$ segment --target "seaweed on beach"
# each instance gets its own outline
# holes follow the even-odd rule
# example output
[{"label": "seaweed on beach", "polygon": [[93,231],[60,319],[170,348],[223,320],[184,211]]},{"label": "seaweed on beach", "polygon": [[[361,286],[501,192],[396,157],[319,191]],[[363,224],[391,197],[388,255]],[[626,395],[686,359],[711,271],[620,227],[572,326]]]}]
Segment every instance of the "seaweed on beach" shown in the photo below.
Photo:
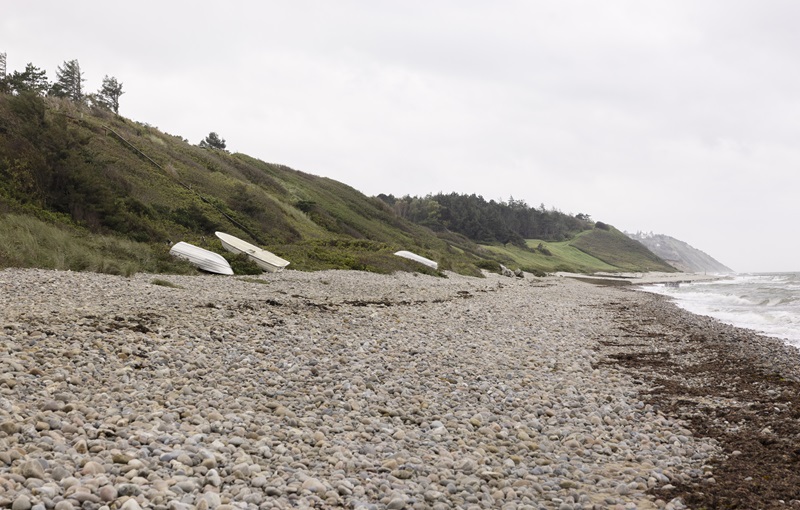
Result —
[{"label": "seaweed on beach", "polygon": [[783,508],[800,505],[800,357],[797,350],[776,339],[763,337],[754,332],[725,325],[712,319],[685,312],[658,296],[638,294],[635,302],[618,302],[608,305],[615,315],[620,333],[618,341],[606,340],[599,342],[607,363],[618,364],[648,383],[650,388],[642,397],[644,401],[658,407],[666,414],[686,420],[695,435],[717,439],[724,453],[711,461],[713,480],[697,480],[690,483],[673,482],[674,488],[653,490],[653,495],[667,501],[679,496],[690,508],[749,509]]}]

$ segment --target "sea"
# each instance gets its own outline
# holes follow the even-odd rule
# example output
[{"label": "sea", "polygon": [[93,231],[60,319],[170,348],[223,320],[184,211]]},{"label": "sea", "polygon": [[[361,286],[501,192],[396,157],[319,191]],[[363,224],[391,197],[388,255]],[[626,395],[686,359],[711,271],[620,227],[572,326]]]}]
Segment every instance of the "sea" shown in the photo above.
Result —
[{"label": "sea", "polygon": [[709,316],[731,325],[757,331],[765,335],[783,339],[788,343],[800,348],[800,271],[789,273],[743,273],[727,276],[717,280],[688,283],[682,283],[678,286],[652,285],[642,287],[643,290],[671,297],[678,306],[695,314]]}]

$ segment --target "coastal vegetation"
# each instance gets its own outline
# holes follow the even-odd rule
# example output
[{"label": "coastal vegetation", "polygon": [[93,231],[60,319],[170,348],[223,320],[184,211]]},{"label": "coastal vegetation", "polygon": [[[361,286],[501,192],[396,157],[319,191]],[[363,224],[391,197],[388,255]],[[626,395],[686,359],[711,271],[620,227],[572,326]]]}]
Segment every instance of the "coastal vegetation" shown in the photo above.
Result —
[{"label": "coastal vegetation", "polygon": [[594,223],[587,214],[570,215],[552,208],[547,210],[543,203],[537,208],[528,206],[524,200],[515,200],[512,196],[506,201],[487,200],[476,194],[439,193],[422,197],[405,196],[401,198],[383,194],[377,196],[389,205],[398,216],[428,227],[436,231],[447,230],[462,234],[475,242],[510,244],[525,247],[527,239],[542,239],[550,241],[561,241],[573,238],[576,234],[594,228]]},{"label": "coastal vegetation", "polygon": [[297,270],[352,269],[384,273],[401,271],[438,272],[392,253],[407,249],[438,262],[439,269],[477,276],[483,268],[498,271],[501,264],[537,273],[561,270],[585,272],[672,269],[642,247],[585,214],[573,215],[516,200],[493,201],[477,195],[441,194],[422,197],[367,196],[343,183],[226,150],[226,141],[214,131],[198,144],[117,114],[122,84],[107,75],[99,94],[86,94],[78,61],[67,62],[59,69],[57,83],[49,84],[43,71],[30,64],[22,73],[15,72],[0,80],[0,265],[93,271],[128,275],[136,272],[187,273],[195,269],[168,254],[171,244],[182,240],[224,255],[239,275],[259,272],[250,261],[226,253],[213,233],[221,230],[259,245],[288,260]]}]

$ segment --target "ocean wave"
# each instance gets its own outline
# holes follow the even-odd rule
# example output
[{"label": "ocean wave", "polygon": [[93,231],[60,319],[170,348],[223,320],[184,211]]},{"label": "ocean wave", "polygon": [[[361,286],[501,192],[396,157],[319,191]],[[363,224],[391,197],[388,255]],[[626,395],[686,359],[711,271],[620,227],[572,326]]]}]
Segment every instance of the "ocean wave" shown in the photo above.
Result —
[{"label": "ocean wave", "polygon": [[741,274],[729,279],[685,284],[675,287],[661,286],[657,285],[644,287],[642,290],[667,296],[673,299],[677,305],[695,314],[713,317],[725,323],[758,331],[766,335],[785,339],[791,343],[800,346],[800,273],[770,273],[768,274]]}]

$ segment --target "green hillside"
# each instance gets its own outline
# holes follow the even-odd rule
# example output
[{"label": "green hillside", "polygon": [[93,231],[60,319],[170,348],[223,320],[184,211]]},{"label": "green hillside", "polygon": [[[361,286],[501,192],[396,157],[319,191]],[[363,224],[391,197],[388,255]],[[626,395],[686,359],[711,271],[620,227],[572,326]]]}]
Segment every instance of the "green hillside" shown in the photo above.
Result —
[{"label": "green hillside", "polygon": [[[0,266],[36,267],[99,271],[124,274],[135,272],[192,272],[194,268],[167,255],[172,242],[186,241],[227,256],[238,273],[254,269],[226,253],[213,233],[219,229],[261,246],[292,262],[291,269],[308,270],[339,268],[386,272],[399,270],[431,272],[427,267],[392,255],[396,250],[409,250],[439,262],[440,269],[478,276],[481,268],[493,268],[514,258],[498,249],[481,245],[446,229],[435,232],[398,216],[387,204],[339,182],[226,151],[195,146],[182,138],[97,108],[90,109],[67,100],[26,93],[0,97]],[[622,239],[593,239],[591,230],[576,237],[572,246],[608,263],[602,270],[631,270],[642,258],[629,259],[614,246]],[[570,253],[556,254],[565,270],[593,270]],[[529,268],[549,271],[558,264],[532,261]]]},{"label": "green hillside", "polygon": [[673,272],[677,270],[651,252],[643,245],[637,241],[631,239],[623,233],[612,227],[596,228],[590,231],[583,232],[570,241],[571,246],[603,262],[623,271],[652,271]]},{"label": "green hillside", "polygon": [[[570,245],[570,241],[552,242],[547,242],[539,240],[527,240],[528,250],[512,245],[494,245],[487,247],[502,259],[507,267],[518,268],[535,273],[549,273],[561,271],[584,273],[591,273],[600,271],[613,272],[619,269],[585,253]],[[540,245],[542,249],[537,249]]]},{"label": "green hillside", "polygon": [[510,267],[517,267],[530,272],[538,273],[542,272],[549,273],[562,271],[584,273],[606,272],[649,271],[672,272],[677,270],[654,255],[638,242],[630,243],[622,239],[625,235],[612,227],[607,230],[598,228],[580,233],[568,241],[552,242],[530,239],[526,241],[527,249],[511,245],[498,245],[486,246],[505,264]]}]

